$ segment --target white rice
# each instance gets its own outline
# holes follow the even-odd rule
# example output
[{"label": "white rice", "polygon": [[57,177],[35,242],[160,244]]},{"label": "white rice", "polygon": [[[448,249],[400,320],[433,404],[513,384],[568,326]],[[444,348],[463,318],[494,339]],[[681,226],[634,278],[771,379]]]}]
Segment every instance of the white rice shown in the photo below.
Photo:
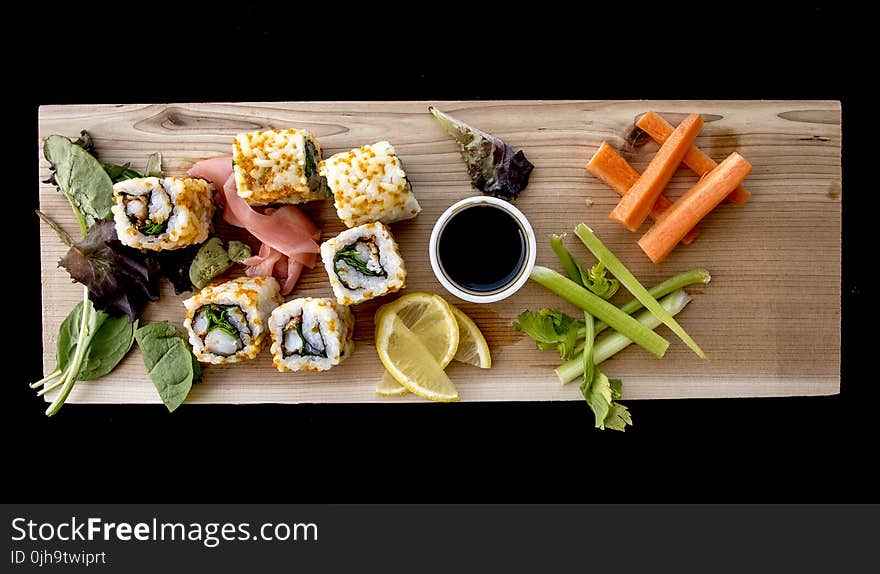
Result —
[{"label": "white rice", "polygon": [[249,205],[264,205],[282,203],[296,204],[314,200],[327,199],[323,186],[318,185],[319,177],[316,170],[311,178],[307,172],[306,149],[308,141],[315,147],[314,166],[315,171],[322,157],[321,147],[316,137],[305,130],[287,129],[260,131],[238,134],[233,141],[233,163],[237,192]]},{"label": "white rice", "polygon": [[378,221],[388,224],[417,216],[421,209],[415,196],[412,192],[404,170],[393,146],[387,140],[333,155],[319,164],[319,173],[327,179],[327,184],[334,197],[334,203],[339,217],[347,227]]},{"label": "white rice", "polygon": [[[292,300],[276,308],[269,317],[268,326],[272,339],[271,351],[273,355],[273,363],[280,372],[293,371],[320,371],[327,370],[339,364],[354,352],[353,332],[354,328],[354,317],[350,309],[327,298],[301,298]],[[300,318],[304,337],[323,345],[325,356],[289,353],[290,349],[285,347],[285,336],[291,336],[284,331],[291,319]],[[302,342],[297,335],[293,335],[297,340]]]},{"label": "white rice", "polygon": [[[183,325],[187,331],[194,354],[199,361],[214,364],[232,363],[255,358],[261,351],[267,338],[267,328],[266,323],[272,310],[282,303],[278,281],[271,277],[241,277],[220,284],[210,285],[197,294],[185,300],[186,315]],[[238,305],[244,312],[251,335],[250,343],[232,355],[226,356],[214,354],[207,350],[203,338],[194,331],[192,323],[197,311],[207,304],[228,305]]]},{"label": "white rice", "polygon": [[[399,249],[389,229],[383,223],[375,222],[343,231],[335,237],[324,242],[321,246],[321,256],[337,301],[343,305],[352,305],[401,290],[406,287],[406,270],[404,261],[400,254]],[[379,263],[384,270],[386,276],[361,276],[353,290],[341,282],[334,268],[334,258],[337,252],[355,243],[360,239],[373,239],[379,251]]]},{"label": "white rice", "polygon": [[[164,178],[146,177],[121,181],[113,185],[114,201],[112,208],[118,238],[124,244],[131,247],[156,251],[177,249],[204,242],[208,237],[213,215],[213,186],[204,180],[192,178],[168,177]],[[141,233],[137,225],[127,214],[139,201],[144,207],[143,215],[147,215],[151,221],[168,221],[163,233],[153,235]]]}]

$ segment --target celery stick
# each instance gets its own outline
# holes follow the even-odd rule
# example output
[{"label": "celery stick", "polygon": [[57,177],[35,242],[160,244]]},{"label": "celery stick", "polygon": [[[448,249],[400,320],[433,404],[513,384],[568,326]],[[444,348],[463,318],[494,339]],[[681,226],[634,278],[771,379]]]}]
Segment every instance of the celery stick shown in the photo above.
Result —
[{"label": "celery stick", "polygon": [[[700,357],[705,359],[706,355],[699,346],[678,323],[657,301],[614,254],[602,243],[589,227],[582,223],[575,228],[575,233],[587,247],[625,287],[637,299],[650,311],[654,314],[665,324]],[[619,331],[609,321],[604,321]]]},{"label": "celery stick", "polygon": [[[614,332],[595,342],[593,349],[593,363],[598,365],[630,345],[632,341],[620,333]],[[569,383],[584,373],[583,358],[576,353],[582,353],[583,345],[575,350],[576,358],[566,362],[555,369],[557,375],[563,384]],[[693,298],[681,289],[661,298],[660,303],[666,311],[673,315],[679,313]],[[649,329],[654,329],[662,323],[654,314],[647,310],[640,313],[634,317],[640,324]]]},{"label": "celery stick", "polygon": [[552,234],[550,237],[550,244],[552,249],[563,266],[570,279],[581,286],[586,287],[583,277],[584,274],[578,263],[574,260],[572,256],[564,246],[563,241],[563,236]]},{"label": "celery stick", "polygon": [[[674,276],[650,288],[648,291],[655,299],[659,299],[672,292],[687,286],[699,283],[708,284],[711,279],[711,275],[707,270],[701,269],[694,269]],[[620,310],[630,315],[644,306],[639,300],[634,298],[619,307]],[[597,335],[608,327],[608,325],[597,321],[595,325],[595,331]],[[579,337],[583,337],[583,334],[579,333]]]},{"label": "celery stick", "polygon": [[659,358],[663,356],[669,344],[667,340],[645,327],[632,317],[611,304],[553,270],[536,265],[531,273],[530,278],[583,310],[600,319],[654,355]]},{"label": "celery stick", "polygon": [[583,347],[582,358],[584,377],[584,383],[588,388],[596,373],[594,357],[594,342],[595,335],[594,326],[595,320],[589,312],[584,311],[585,326],[586,334]]}]

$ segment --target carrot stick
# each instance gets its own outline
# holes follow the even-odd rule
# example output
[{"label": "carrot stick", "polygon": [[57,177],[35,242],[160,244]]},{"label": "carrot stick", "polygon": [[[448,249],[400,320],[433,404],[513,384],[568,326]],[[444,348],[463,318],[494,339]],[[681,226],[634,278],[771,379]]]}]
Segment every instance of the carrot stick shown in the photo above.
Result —
[{"label": "carrot stick", "polygon": [[631,231],[636,231],[650,212],[652,207],[678,167],[686,153],[691,147],[703,124],[700,114],[692,114],[685,118],[661,146],[640,177],[611,213],[610,218],[621,223]]},{"label": "carrot stick", "polygon": [[676,201],[661,220],[654,224],[648,232],[637,243],[655,264],[666,257],[685,234],[722,201],[733,189],[737,187],[750,172],[753,166],[739,154],[734,152],[715,168],[707,174],[688,191]]},{"label": "carrot stick", "polygon": [[[587,170],[615,190],[619,195],[624,196],[640,177],[638,171],[634,168],[604,140],[598,149],[586,166]],[[661,194],[655,202],[649,215],[655,222],[673,203],[665,196]],[[682,244],[689,245],[699,234],[699,230],[694,227],[682,240]]]},{"label": "carrot stick", "polygon": [[[658,143],[663,144],[673,131],[673,126],[653,111],[649,111],[638,120],[636,125]],[[692,146],[683,159],[684,163],[694,171],[698,176],[702,176],[716,167],[716,162],[696,146]],[[740,185],[728,195],[727,200],[741,206],[749,199],[751,194]]]}]

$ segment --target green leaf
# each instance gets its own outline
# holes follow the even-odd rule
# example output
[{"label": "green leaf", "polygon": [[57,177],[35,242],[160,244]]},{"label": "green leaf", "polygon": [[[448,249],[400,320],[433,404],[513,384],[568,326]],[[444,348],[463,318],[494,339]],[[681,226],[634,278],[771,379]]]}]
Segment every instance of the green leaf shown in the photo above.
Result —
[{"label": "green leaf", "polygon": [[162,166],[162,157],[160,152],[155,152],[149,156],[144,172],[144,177],[158,177],[160,178],[164,176]]},{"label": "green leaf", "polygon": [[126,315],[115,317],[107,317],[92,338],[87,356],[81,367],[77,379],[83,381],[97,379],[111,372],[130,350],[134,342],[134,335],[138,325],[138,321],[131,322]]},{"label": "green leaf", "polygon": [[515,149],[499,138],[467,124],[430,105],[429,110],[448,134],[454,138],[459,145],[461,155],[466,164],[468,173],[474,186],[484,193],[509,200],[514,200],[527,185],[534,166],[525,156],[524,151]]},{"label": "green leaf", "polygon": [[[133,344],[137,321],[131,323],[127,316],[113,317],[101,311],[91,309],[90,331],[93,335],[86,340],[88,345],[79,369],[73,378],[83,381],[96,379],[110,373],[127,353]],[[78,345],[83,306],[81,301],[68,315],[60,326],[56,346],[56,360],[60,369],[65,372],[70,366]]]},{"label": "green leaf", "polygon": [[140,314],[148,300],[155,301],[159,296],[158,268],[140,251],[124,245],[117,239],[114,222],[110,219],[95,223],[83,240],[71,247],[59,264],[65,268],[73,279],[88,287],[90,299],[97,309],[127,313],[133,322]]},{"label": "green leaf", "polygon": [[603,430],[607,429],[611,430],[624,431],[627,425],[632,425],[632,418],[627,408],[613,401],[620,397],[621,383],[620,379],[609,379],[601,372],[596,370],[595,375],[590,383],[584,382],[580,387],[586,401],[594,413],[595,421],[595,427]]},{"label": "green leaf", "polygon": [[157,235],[163,233],[167,227],[168,221],[148,223],[138,228],[138,231],[144,235]]},{"label": "green leaf", "polygon": [[524,332],[532,338],[541,349],[557,348],[562,359],[570,359],[576,346],[580,329],[584,326],[583,322],[577,320],[557,310],[542,309],[536,312],[526,310],[518,316],[513,325],[516,330]]},{"label": "green leaf", "polygon": [[208,321],[207,331],[220,330],[236,338],[240,336],[238,330],[230,322],[227,315],[229,310],[236,307],[235,305],[226,305],[224,306],[211,304],[206,310],[206,314]]},{"label": "green leaf", "polygon": [[[79,337],[84,303],[80,301],[71,311],[60,325],[56,343],[56,359],[59,367],[63,372],[67,370],[76,351]],[[95,334],[94,328],[99,328],[109,316],[107,313],[91,309],[90,322],[90,333]],[[88,305],[92,306],[90,300]],[[84,358],[83,363],[88,360]]]},{"label": "green leaf", "polygon": [[82,147],[71,142],[68,138],[57,135],[51,135],[44,141],[43,152],[44,156],[51,165],[54,171],[52,180],[69,201],[80,223],[81,230],[84,235],[96,220],[104,219],[110,216],[113,203],[112,190],[113,182],[101,163]]},{"label": "green leaf", "polygon": [[610,410],[604,421],[604,425],[605,429],[615,430],[624,432],[627,425],[632,426],[633,422],[630,413],[626,407],[618,403],[614,402],[611,406]]},{"label": "green leaf", "polygon": [[589,384],[585,382],[581,384],[581,391],[584,397],[594,414],[596,428],[605,429],[605,420],[611,409],[612,397],[612,390],[608,378],[600,371],[596,371],[596,374]]},{"label": "green leaf", "polygon": [[147,371],[167,409],[172,412],[181,405],[190,392],[192,385],[201,379],[201,367],[195,359],[183,334],[167,321],[156,322],[137,329],[135,337],[142,354]]},{"label": "green leaf", "polygon": [[598,296],[604,299],[608,300],[616,293],[619,288],[619,283],[617,279],[607,277],[605,265],[600,261],[592,267],[583,277],[583,283],[585,287]]}]

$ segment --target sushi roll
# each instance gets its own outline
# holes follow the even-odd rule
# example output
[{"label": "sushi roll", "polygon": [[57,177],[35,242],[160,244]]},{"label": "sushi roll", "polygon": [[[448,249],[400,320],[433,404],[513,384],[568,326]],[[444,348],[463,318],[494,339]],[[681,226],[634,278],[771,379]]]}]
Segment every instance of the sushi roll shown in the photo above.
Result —
[{"label": "sushi roll", "polygon": [[322,158],[322,149],[316,137],[304,130],[287,129],[243,133],[236,136],[233,143],[233,163],[237,194],[251,205],[263,205],[284,203],[297,204],[315,200],[327,199],[326,184],[318,172],[317,167]]},{"label": "sushi roll", "polygon": [[421,209],[393,146],[386,140],[332,156],[319,164],[319,173],[326,178],[328,191],[333,197],[338,216],[348,228],[376,221],[388,224],[417,216]]},{"label": "sushi roll", "polygon": [[184,301],[186,316],[184,322],[194,354],[199,361],[214,364],[232,363],[255,358],[260,352],[267,337],[266,323],[272,310],[282,302],[277,281],[271,277],[242,277],[219,284],[210,285],[194,296]]},{"label": "sushi roll", "polygon": [[405,288],[406,272],[405,265],[395,241],[388,228],[383,223],[375,222],[343,231],[336,237],[324,242],[321,246],[321,257],[338,303],[345,305],[352,305]]},{"label": "sushi roll", "polygon": [[174,177],[145,177],[120,181],[113,185],[114,204],[112,208],[118,238],[124,244],[131,247],[156,251],[177,249],[204,242],[208,236],[213,215],[213,186],[202,179]]},{"label": "sushi roll", "polygon": [[325,371],[339,364],[354,352],[353,332],[354,328],[354,315],[348,307],[340,305],[328,298],[301,298],[292,300],[276,308],[269,317],[268,325],[272,340],[271,351],[273,355],[273,363],[280,372],[293,371]]}]

